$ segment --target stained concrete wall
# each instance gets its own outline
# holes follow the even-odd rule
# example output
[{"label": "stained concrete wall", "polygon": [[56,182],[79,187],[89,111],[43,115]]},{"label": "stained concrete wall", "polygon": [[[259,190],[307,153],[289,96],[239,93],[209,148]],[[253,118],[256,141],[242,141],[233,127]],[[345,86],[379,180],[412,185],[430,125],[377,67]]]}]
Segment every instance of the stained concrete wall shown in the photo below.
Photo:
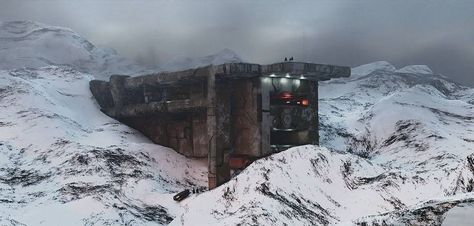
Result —
[{"label": "stained concrete wall", "polygon": [[257,157],[261,155],[261,109],[261,99],[260,78],[255,79],[235,80],[233,83],[234,88],[233,97],[232,115],[234,123],[232,128],[235,140],[234,142],[235,154],[242,154]]},{"label": "stained concrete wall", "polygon": [[269,95],[269,87],[262,86],[261,77],[273,74],[288,76],[299,76],[303,74],[311,81],[310,108],[313,112],[310,121],[311,132],[304,134],[297,134],[299,140],[304,139],[318,143],[317,88],[317,81],[338,77],[349,77],[351,68],[307,63],[291,62],[285,62],[268,65],[241,63],[217,65],[177,72],[153,74],[136,77],[120,76],[111,76],[110,82],[91,81],[90,86],[92,93],[105,113],[140,131],[156,143],[173,148],[178,152],[189,157],[208,157],[209,181],[209,187],[213,188],[225,182],[230,178],[229,161],[229,154],[242,154],[257,157],[261,157],[271,153],[270,142],[272,118],[270,114]]},{"label": "stained concrete wall", "polygon": [[188,157],[207,157],[207,136],[205,135],[206,127],[205,121],[198,120],[203,118],[204,113],[182,113],[180,114],[158,114],[150,116],[127,118],[120,119],[122,122],[138,130],[154,142],[171,148],[180,153]]}]

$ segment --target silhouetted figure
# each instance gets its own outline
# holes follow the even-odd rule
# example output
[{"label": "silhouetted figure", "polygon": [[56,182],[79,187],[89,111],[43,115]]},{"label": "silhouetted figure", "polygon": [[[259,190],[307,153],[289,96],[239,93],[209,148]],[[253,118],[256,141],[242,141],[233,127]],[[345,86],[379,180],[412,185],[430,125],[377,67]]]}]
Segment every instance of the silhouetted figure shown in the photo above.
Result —
[{"label": "silhouetted figure", "polygon": [[290,57],[289,61],[293,61],[293,57]]},{"label": "silhouetted figure", "polygon": [[286,56],[284,59],[285,63],[286,62],[288,61]]}]

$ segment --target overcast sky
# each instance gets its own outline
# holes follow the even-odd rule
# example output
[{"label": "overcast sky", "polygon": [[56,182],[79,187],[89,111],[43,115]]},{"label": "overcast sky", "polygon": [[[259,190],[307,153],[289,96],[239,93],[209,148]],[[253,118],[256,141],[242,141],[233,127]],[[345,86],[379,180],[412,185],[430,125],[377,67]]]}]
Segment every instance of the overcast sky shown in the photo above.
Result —
[{"label": "overcast sky", "polygon": [[436,72],[450,77],[466,84],[474,85],[474,1],[380,1],[349,0],[345,1],[201,1],[139,1],[107,1],[103,0],[87,1],[10,1],[0,0],[0,20],[33,20],[53,25],[69,27],[87,38],[96,45],[115,48],[122,54],[133,59],[140,55],[158,63],[174,56],[204,56],[226,48],[232,49],[246,61],[258,63],[269,63],[281,61],[284,56],[294,56],[295,60],[353,66],[384,59],[398,67],[410,64],[426,64]]}]

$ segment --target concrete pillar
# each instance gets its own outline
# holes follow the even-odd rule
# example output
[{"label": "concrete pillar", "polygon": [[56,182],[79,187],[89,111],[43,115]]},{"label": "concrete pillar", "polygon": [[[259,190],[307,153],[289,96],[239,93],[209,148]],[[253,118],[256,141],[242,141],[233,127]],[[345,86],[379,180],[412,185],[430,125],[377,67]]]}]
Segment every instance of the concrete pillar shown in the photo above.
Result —
[{"label": "concrete pillar", "polygon": [[208,145],[208,178],[209,190],[218,186],[217,181],[216,151],[217,151],[216,142],[216,114],[215,116],[216,108],[216,103],[215,80],[215,75],[212,70],[207,78],[207,100],[208,104],[207,109],[207,126],[208,140],[209,138]]},{"label": "concrete pillar", "polygon": [[318,90],[319,90],[317,81],[312,81],[310,85],[310,99],[309,97],[311,112],[312,110],[312,115],[310,123],[310,130],[309,128],[310,133],[310,137],[311,143],[315,145],[319,145],[319,114],[318,116],[319,110],[319,100]]},{"label": "concrete pillar", "polygon": [[272,79],[268,77],[261,77],[260,80],[261,111],[258,112],[261,114],[261,151],[260,155],[263,156],[270,154],[272,152],[270,138],[271,140],[271,134],[272,124],[270,112],[270,93],[272,89]]},{"label": "concrete pillar", "polygon": [[229,154],[232,148],[231,127],[230,117],[231,113],[230,105],[231,95],[231,91],[230,84],[226,83],[220,84],[216,84],[215,71],[211,70],[208,78],[207,89],[207,99],[208,103],[207,112],[207,129],[209,141],[208,144],[209,147],[208,152],[208,172],[209,188],[212,189],[226,182],[230,179]]}]

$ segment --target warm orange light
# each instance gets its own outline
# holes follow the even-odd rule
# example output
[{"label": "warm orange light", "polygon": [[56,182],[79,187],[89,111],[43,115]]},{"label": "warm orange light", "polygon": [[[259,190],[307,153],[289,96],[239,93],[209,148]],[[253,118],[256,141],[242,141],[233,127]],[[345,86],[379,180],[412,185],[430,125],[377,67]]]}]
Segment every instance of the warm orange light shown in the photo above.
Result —
[{"label": "warm orange light", "polygon": [[309,106],[309,100],[308,99],[304,99],[301,101],[301,105],[305,106]]}]

